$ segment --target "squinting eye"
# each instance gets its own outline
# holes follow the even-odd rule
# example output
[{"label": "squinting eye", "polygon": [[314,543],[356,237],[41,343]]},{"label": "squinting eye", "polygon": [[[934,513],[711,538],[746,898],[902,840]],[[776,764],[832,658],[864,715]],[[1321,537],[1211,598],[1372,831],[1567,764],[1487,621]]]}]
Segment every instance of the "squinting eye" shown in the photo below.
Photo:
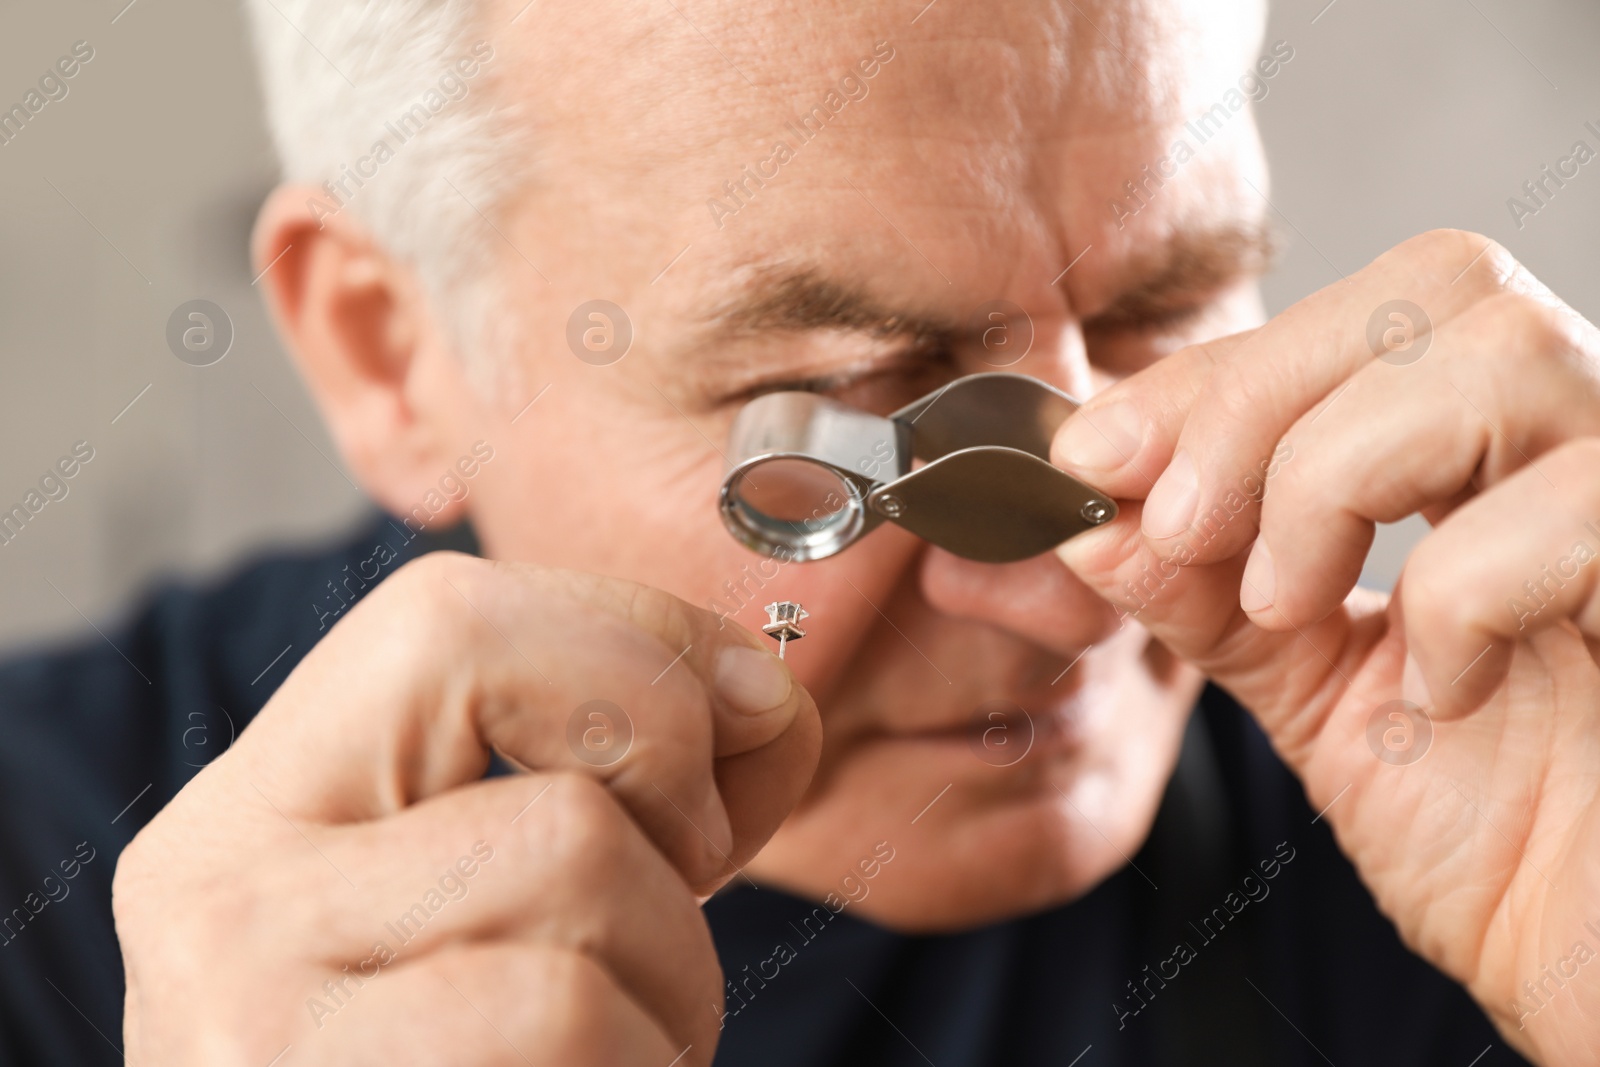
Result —
[{"label": "squinting eye", "polygon": [[941,360],[902,371],[876,374],[828,391],[828,395],[844,404],[878,415],[886,415],[930,393],[951,381],[957,374],[952,360]]},{"label": "squinting eye", "polygon": [[1177,312],[1129,319],[1114,323],[1101,322],[1086,325],[1085,338],[1089,360],[1097,369],[1118,379],[1131,375],[1152,365],[1190,341],[1204,324],[1207,307],[1194,307]]},{"label": "squinting eye", "polygon": [[1091,320],[1085,323],[1086,333],[1109,334],[1121,331],[1134,334],[1158,334],[1185,328],[1204,316],[1214,306],[1209,301],[1179,307],[1146,310],[1136,315],[1120,316],[1108,319]]},{"label": "squinting eye", "polygon": [[849,406],[880,415],[886,415],[939,388],[956,376],[955,356],[946,345],[927,345],[893,358],[888,365],[858,373],[765,383],[731,398],[732,402],[741,404],[757,396],[780,391],[804,391],[822,394]]},{"label": "squinting eye", "polygon": [[1210,304],[1198,304],[1191,306],[1171,309],[1133,324],[1133,328],[1145,332],[1164,332],[1180,329],[1191,324],[1205,314],[1210,308]]}]

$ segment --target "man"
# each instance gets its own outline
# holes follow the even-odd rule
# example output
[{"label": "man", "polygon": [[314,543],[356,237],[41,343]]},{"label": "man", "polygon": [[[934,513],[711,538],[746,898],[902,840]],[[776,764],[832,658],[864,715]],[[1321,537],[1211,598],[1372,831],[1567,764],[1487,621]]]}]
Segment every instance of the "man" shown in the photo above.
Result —
[{"label": "man", "polygon": [[[1592,1064],[1600,1039],[1600,785],[1595,583],[1600,337],[1488,240],[1461,232],[1422,235],[1263,325],[1253,281],[1266,262],[1267,179],[1246,99],[1293,62],[1292,45],[1260,42],[1261,6],[1223,2],[690,5],[303,2],[256,9],[270,109],[288,178],[263,208],[252,251],[275,315],[352,472],[394,520],[336,555],[271,563],[216,593],[170,595],[105,654],[80,652],[11,667],[8,768],[8,855],[50,863],[99,834],[78,886],[103,894],[117,847],[114,914],[127,981],[123,1050],[129,1063],[1085,1063]],[[1119,499],[1117,520],[1022,564],[978,565],[885,527],[832,560],[764,565],[725,535],[714,510],[727,428],[744,400],[775,388],[811,388],[880,414],[997,361],[984,307],[1002,300],[1033,336],[1011,369],[1091,400],[1057,435],[1054,462]],[[99,911],[64,900],[7,944],[32,962],[6,974],[6,1041],[18,1062],[115,1056],[110,931]],[[1433,523],[1392,598],[1352,590],[1375,524],[1421,512]],[[811,634],[779,660],[754,628],[777,599],[803,602]],[[231,747],[208,762],[185,732],[261,706],[251,675],[277,690]],[[435,531],[468,517],[482,555],[437,553],[401,566]]]}]

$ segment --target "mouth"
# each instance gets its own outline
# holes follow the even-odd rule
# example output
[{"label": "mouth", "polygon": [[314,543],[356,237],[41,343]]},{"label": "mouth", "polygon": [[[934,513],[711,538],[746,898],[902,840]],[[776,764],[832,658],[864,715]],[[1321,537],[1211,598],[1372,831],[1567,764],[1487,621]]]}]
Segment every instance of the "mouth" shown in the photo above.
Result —
[{"label": "mouth", "polygon": [[1069,754],[1082,748],[1087,740],[1087,709],[1076,694],[1051,693],[1048,698],[997,698],[983,702],[959,722],[938,726],[880,731],[873,741],[916,745],[930,752],[941,750],[960,753],[964,757],[999,769],[1014,766],[1030,756],[1047,754],[1053,757]]},{"label": "mouth", "polygon": [[948,740],[969,741],[977,737],[1024,736],[1031,733],[1037,737],[1081,733],[1085,711],[1083,700],[1088,674],[1082,662],[1085,651],[1067,662],[1066,669],[1054,668],[1047,674],[1041,674],[1032,684],[987,686],[991,695],[972,705],[959,717],[944,717],[941,722],[925,724],[885,724],[875,733],[892,740]]},{"label": "mouth", "polygon": [[979,676],[955,677],[953,687],[915,687],[919,700],[905,699],[898,687],[883,687],[838,719],[824,718],[825,751],[816,786],[830,778],[836,769],[863,759],[869,767],[881,758],[900,768],[918,767],[920,774],[987,781],[985,788],[1017,789],[1037,771],[1062,768],[1084,758],[1102,735],[1116,698],[1116,687],[1098,684],[1106,664],[1103,655],[1090,656],[1093,646],[1056,654],[1007,657]]}]

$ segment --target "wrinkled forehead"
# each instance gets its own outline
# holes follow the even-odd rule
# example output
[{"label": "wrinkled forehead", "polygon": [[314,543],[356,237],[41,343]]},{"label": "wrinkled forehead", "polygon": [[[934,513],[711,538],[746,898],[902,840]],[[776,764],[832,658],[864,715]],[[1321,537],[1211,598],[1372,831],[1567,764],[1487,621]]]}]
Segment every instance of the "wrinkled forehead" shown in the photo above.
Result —
[{"label": "wrinkled forehead", "polygon": [[[932,182],[951,182],[1030,165],[1067,139],[1115,136],[1191,112],[1250,65],[1264,19],[1264,3],[1252,0],[810,0],[800,4],[750,3],[745,0],[538,0],[498,37],[519,53],[506,82],[526,106],[526,121],[549,137],[542,149],[551,179],[560,180],[563,166],[587,165],[586,178],[640,177],[711,191],[746,163],[767,159],[775,144],[861,165],[918,166]],[[825,124],[826,138],[795,143]],[[525,0],[496,0],[515,15]]]}]

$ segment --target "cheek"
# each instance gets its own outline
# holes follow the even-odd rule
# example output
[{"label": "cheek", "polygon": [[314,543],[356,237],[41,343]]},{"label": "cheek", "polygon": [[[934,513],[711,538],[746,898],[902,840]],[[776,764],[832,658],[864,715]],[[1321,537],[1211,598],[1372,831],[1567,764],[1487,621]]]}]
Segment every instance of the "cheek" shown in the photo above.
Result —
[{"label": "cheek", "polygon": [[711,572],[722,572],[715,558],[735,546],[722,527],[715,508],[722,459],[674,413],[626,404],[613,395],[574,387],[565,398],[546,397],[509,431],[494,437],[495,459],[482,467],[468,500],[485,553],[496,558],[523,560],[625,578],[662,588],[703,606]]},{"label": "cheek", "polygon": [[[1144,811],[1131,825],[1154,816],[1154,809],[1177,760],[1187,722],[1204,683],[1204,676],[1192,666],[1176,659],[1165,647],[1151,640],[1143,627],[1133,623],[1100,647],[1105,654],[1090,666],[1085,705],[1095,720],[1091,727],[1098,763],[1107,768],[1122,785],[1124,801]],[[1092,782],[1080,782],[1068,792],[1093,788]],[[1075,802],[1088,803],[1083,797],[1075,796]]]}]

